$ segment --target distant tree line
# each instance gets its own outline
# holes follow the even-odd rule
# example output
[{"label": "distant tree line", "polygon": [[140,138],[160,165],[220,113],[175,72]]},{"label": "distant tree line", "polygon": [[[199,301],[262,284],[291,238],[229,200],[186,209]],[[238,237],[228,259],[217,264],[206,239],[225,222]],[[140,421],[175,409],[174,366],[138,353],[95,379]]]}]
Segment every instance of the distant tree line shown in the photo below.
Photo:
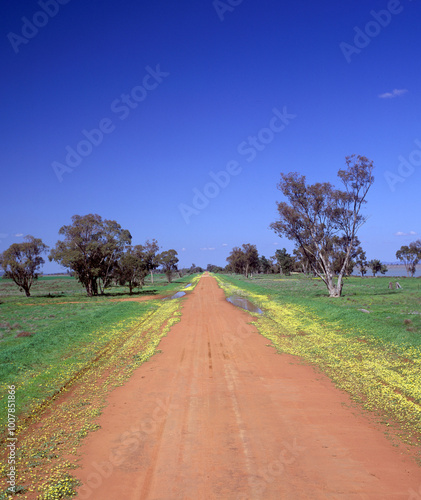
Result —
[{"label": "distant tree line", "polygon": [[[142,288],[145,278],[150,272],[152,284],[154,271],[160,266],[169,283],[177,270],[178,259],[176,250],[170,249],[159,253],[160,248],[156,239],[148,240],[142,245],[132,245],[132,237],[128,229],[123,229],[115,220],[104,220],[97,214],[90,214],[83,216],[73,215],[72,224],[61,227],[59,233],[62,237],[48,255],[49,261],[55,261],[74,275],[85,288],[89,297],[101,294],[114,283],[128,286],[131,295],[134,288]],[[0,255],[0,265],[4,271],[4,277],[12,279],[21,290],[29,297],[32,284],[38,278],[41,267],[45,262],[42,256],[50,248],[39,239],[27,235],[24,242],[13,244]]]},{"label": "distant tree line", "polygon": [[[228,272],[242,274],[247,277],[251,277],[255,273],[289,275],[293,272],[316,275],[312,270],[312,267],[306,255],[298,249],[294,249],[293,254],[288,253],[285,248],[276,250],[275,255],[268,258],[263,255],[259,256],[255,245],[246,244],[241,247],[234,247],[227,259],[228,263],[224,270],[212,271],[210,272]],[[387,272],[387,267],[380,260],[374,259],[368,262],[366,260],[365,253],[359,245],[352,253],[352,258],[348,261],[345,272],[345,276],[350,276],[357,267],[362,277],[367,273],[367,268],[371,269],[374,277],[380,272],[383,274]],[[343,264],[344,254],[338,250],[332,269],[335,276],[340,272]],[[209,271],[215,266],[208,266]]]}]

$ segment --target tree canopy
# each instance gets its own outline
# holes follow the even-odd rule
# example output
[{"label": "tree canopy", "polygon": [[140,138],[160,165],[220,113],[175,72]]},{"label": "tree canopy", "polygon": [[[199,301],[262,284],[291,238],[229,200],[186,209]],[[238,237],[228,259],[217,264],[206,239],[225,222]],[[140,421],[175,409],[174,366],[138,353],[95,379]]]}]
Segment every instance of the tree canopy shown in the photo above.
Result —
[{"label": "tree canopy", "polygon": [[172,277],[173,271],[177,271],[177,265],[179,261],[178,256],[177,258],[178,253],[174,249],[170,249],[161,253],[159,256],[159,261],[162,266],[163,270],[167,277],[168,282],[172,282]]},{"label": "tree canopy", "polygon": [[380,271],[381,274],[385,274],[388,270],[387,266],[381,263],[382,262],[378,259],[373,259],[368,262],[368,266],[371,270],[374,278]]},{"label": "tree canopy", "polygon": [[227,260],[229,268],[233,273],[243,274],[247,277],[253,272],[258,270],[260,264],[258,252],[256,246],[248,243],[241,246],[243,247],[234,247],[229,255],[226,260]]},{"label": "tree canopy", "polygon": [[71,270],[86,289],[88,296],[97,295],[100,287],[101,294],[110,285],[119,260],[125,250],[131,243],[131,235],[129,231],[122,228],[115,220],[103,220],[98,214],[89,214],[84,216],[74,215],[72,219],[72,225],[62,226],[58,233],[64,236],[64,240],[58,241],[49,256],[49,260],[54,260],[62,266]]},{"label": "tree canopy", "polygon": [[285,275],[290,275],[293,267],[294,262],[294,258],[289,254],[285,248],[281,249],[277,249],[273,258],[276,261],[279,268],[279,272]]},{"label": "tree canopy", "polygon": [[129,246],[120,258],[114,274],[119,284],[128,286],[130,295],[133,293],[133,289],[142,287],[144,284],[144,280],[149,270],[145,256],[144,248],[141,244],[136,246]]},{"label": "tree canopy", "polygon": [[269,274],[272,270],[272,262],[263,255],[262,255],[259,260],[259,269],[262,273],[267,274]]},{"label": "tree canopy", "polygon": [[151,241],[148,239],[143,247],[143,252],[147,270],[151,275],[151,282],[154,283],[153,276],[153,271],[158,268],[160,263],[159,260],[159,247],[158,243],[156,239],[152,239]]},{"label": "tree canopy", "polygon": [[409,246],[403,245],[396,253],[396,258],[402,262],[405,266],[407,273],[407,275],[413,277],[416,271],[416,267],[421,259],[421,240],[417,240],[416,242],[410,242]]},{"label": "tree canopy", "polygon": [[20,289],[24,291],[28,298],[30,295],[30,290],[33,283],[38,277],[40,268],[45,262],[41,255],[48,250],[48,246],[43,243],[41,239],[37,239],[30,235],[24,238],[25,241],[21,243],[14,243],[0,255],[0,265],[5,272],[4,277],[12,279]]}]

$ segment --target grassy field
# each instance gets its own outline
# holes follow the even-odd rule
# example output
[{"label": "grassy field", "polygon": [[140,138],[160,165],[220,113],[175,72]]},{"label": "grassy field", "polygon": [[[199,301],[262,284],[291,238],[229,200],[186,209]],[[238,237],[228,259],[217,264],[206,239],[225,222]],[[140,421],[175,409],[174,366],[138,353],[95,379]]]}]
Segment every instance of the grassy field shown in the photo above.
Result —
[{"label": "grassy field", "polygon": [[357,404],[373,412],[386,427],[391,426],[402,441],[411,444],[420,444],[421,438],[421,279],[399,279],[402,289],[389,290],[388,282],[395,279],[389,277],[367,278],[350,277],[346,279],[342,298],[328,299],[326,287],[320,280],[301,276],[259,275],[250,280],[241,276],[217,275],[218,280],[227,295],[237,294],[245,296],[265,312],[262,316],[254,315],[254,322],[261,333],[273,342],[278,351],[300,356],[326,373],[338,387],[348,392]]},{"label": "grassy field", "polygon": [[[0,279],[0,405],[6,393],[6,386],[12,384],[26,389],[20,393],[18,411],[23,414],[36,403],[40,403],[54,394],[88,363],[97,356],[98,352],[112,339],[111,326],[120,323],[121,327],[154,311],[159,307],[160,301],[136,302],[119,302],[112,299],[129,297],[127,287],[113,287],[103,296],[88,298],[84,290],[74,278],[65,277],[43,277],[34,285],[31,296],[27,299],[11,280]],[[133,296],[161,294],[170,295],[187,284],[192,277],[185,277],[168,284],[163,276],[156,276],[153,285],[149,283],[139,292]]]},{"label": "grassy field", "polygon": [[[162,337],[180,317],[181,300],[163,300],[157,296],[169,296],[198,280],[198,276],[190,275],[166,284],[163,276],[156,276],[153,284],[147,282],[143,290],[131,298],[152,295],[151,299],[143,302],[117,301],[129,297],[127,288],[115,287],[103,296],[88,298],[75,279],[67,277],[43,277],[33,288],[32,297],[26,298],[9,280],[0,280],[0,411],[3,416],[0,440],[4,441],[7,430],[7,406],[8,386],[15,385],[18,447],[18,490],[24,498],[54,499],[72,497],[75,484],[70,472],[76,464],[62,457],[76,454],[79,440],[97,428],[95,420],[102,410],[108,390],[125,382],[134,370],[154,354]],[[0,468],[0,484],[4,489],[0,498],[6,498],[6,460]],[[49,408],[53,400],[61,400],[60,404],[50,413]],[[72,391],[72,398],[67,402],[65,395]]]}]

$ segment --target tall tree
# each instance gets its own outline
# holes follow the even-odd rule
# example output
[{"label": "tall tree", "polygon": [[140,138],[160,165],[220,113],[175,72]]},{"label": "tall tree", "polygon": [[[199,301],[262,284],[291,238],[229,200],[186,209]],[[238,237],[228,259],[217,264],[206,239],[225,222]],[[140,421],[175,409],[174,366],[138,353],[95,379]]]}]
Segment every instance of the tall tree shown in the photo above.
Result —
[{"label": "tall tree", "polygon": [[231,252],[227,258],[228,266],[229,270],[233,273],[240,274],[244,274],[245,264],[245,256],[243,250],[239,247],[234,247]]},{"label": "tall tree", "polygon": [[[317,183],[307,186],[305,177],[297,173],[281,174],[281,180],[278,187],[290,203],[284,202],[278,203],[279,220],[271,224],[271,228],[281,236],[285,236],[296,243],[306,256],[314,273],[322,279],[326,286],[330,297],[340,297],[342,292],[343,280],[354,245],[358,230],[365,223],[366,219],[361,213],[362,208],[369,190],[374,181],[372,173],[373,163],[365,157],[353,155],[346,157],[347,170],[338,170],[338,175],[344,186],[344,190],[335,189],[330,183]],[[345,244],[345,253],[342,266],[338,273],[336,283],[333,264],[335,257],[332,241],[334,237],[344,238]]]},{"label": "tall tree", "polygon": [[401,261],[405,266],[407,273],[407,275],[413,277],[416,271],[416,267],[419,262],[421,258],[421,240],[410,243],[409,246],[403,245],[396,253],[397,259]]},{"label": "tall tree", "polygon": [[59,234],[65,238],[57,242],[55,248],[50,252],[49,259],[57,262],[62,266],[73,271],[75,275],[85,288],[88,296],[98,295],[98,288],[102,282],[101,292],[110,285],[113,274],[118,265],[119,260],[124,251],[131,244],[131,236],[128,230],[124,230],[116,221],[104,220],[97,214],[89,214],[84,216],[74,215],[72,219],[72,224],[59,229]]},{"label": "tall tree", "polygon": [[279,268],[279,272],[285,275],[290,275],[294,262],[294,258],[289,254],[285,248],[281,249],[276,250],[275,254],[272,259],[275,259],[277,263]]},{"label": "tall tree", "polygon": [[141,288],[144,284],[144,280],[148,272],[147,262],[143,250],[143,246],[139,245],[132,247],[133,246],[128,247],[118,261],[118,265],[114,272],[119,284],[123,286],[127,284],[131,296],[134,288]]},{"label": "tall tree", "polygon": [[257,271],[259,267],[259,255],[256,246],[248,243],[242,245],[242,249],[244,254],[244,261],[245,265],[244,272],[245,276],[248,277],[253,274],[253,272]]},{"label": "tall tree", "polygon": [[272,268],[272,264],[265,256],[261,256],[259,260],[259,267],[261,272],[268,275]]},{"label": "tall tree", "polygon": [[0,255],[0,265],[5,272],[4,277],[12,279],[19,288],[24,291],[27,297],[30,297],[30,290],[33,283],[38,277],[40,268],[45,262],[41,255],[47,251],[48,246],[43,243],[41,239],[37,239],[29,234],[22,243],[14,243]]},{"label": "tall tree", "polygon": [[170,249],[161,253],[159,256],[159,263],[163,266],[163,270],[167,277],[169,284],[172,280],[172,275],[174,271],[177,271],[177,264],[179,260],[177,257],[178,253],[174,249]]},{"label": "tall tree", "polygon": [[154,283],[153,275],[153,271],[159,267],[159,257],[158,253],[159,251],[159,247],[158,243],[156,239],[152,239],[151,241],[147,240],[144,246],[144,250],[145,258],[147,269],[151,276],[151,283]]},{"label": "tall tree", "polygon": [[249,244],[243,244],[242,248],[238,247],[234,247],[229,255],[226,260],[227,260],[230,271],[236,273],[243,274],[247,277],[255,271],[259,270],[259,258],[257,249],[255,245]]},{"label": "tall tree", "polygon": [[130,246],[132,237],[129,231],[121,228],[121,227],[116,221],[110,220],[103,220],[103,234],[101,240],[102,245],[101,250],[101,255],[102,259],[100,263],[100,270],[98,282],[101,294],[103,294],[105,289],[109,287],[111,284],[114,272],[118,266],[118,262],[126,249]]},{"label": "tall tree", "polygon": [[360,271],[361,277],[365,277],[363,276],[367,273],[368,261],[367,263],[366,253],[362,250],[357,256],[355,262]]}]

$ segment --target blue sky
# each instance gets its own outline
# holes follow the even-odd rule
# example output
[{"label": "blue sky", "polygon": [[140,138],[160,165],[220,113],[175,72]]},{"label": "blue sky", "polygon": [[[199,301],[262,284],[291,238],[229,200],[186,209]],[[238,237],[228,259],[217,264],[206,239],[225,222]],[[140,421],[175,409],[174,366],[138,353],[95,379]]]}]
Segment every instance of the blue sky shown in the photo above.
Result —
[{"label": "blue sky", "polygon": [[[363,154],[374,161],[376,181],[369,194],[366,212],[370,218],[359,234],[368,257],[394,262],[396,249],[420,237],[421,131],[421,108],[419,59],[421,6],[415,0],[290,2],[255,0],[192,0],[147,2],[130,0],[124,2],[67,0],[3,1],[0,8],[1,110],[2,219],[0,226],[0,252],[29,233],[53,247],[58,238],[58,230],[76,214],[97,213],[131,231],[135,245],[155,237],[164,249],[174,248],[179,252],[180,266],[223,264],[232,246],[255,243],[261,255],[272,256],[277,248],[293,249],[293,242],[277,237],[268,227],[277,218],[276,203],[283,197],[276,187],[282,172],[296,171],[306,175],[309,182],[328,181],[337,184],[337,171],[344,167],[347,154]],[[58,271],[55,264],[47,263],[44,272]]]}]

